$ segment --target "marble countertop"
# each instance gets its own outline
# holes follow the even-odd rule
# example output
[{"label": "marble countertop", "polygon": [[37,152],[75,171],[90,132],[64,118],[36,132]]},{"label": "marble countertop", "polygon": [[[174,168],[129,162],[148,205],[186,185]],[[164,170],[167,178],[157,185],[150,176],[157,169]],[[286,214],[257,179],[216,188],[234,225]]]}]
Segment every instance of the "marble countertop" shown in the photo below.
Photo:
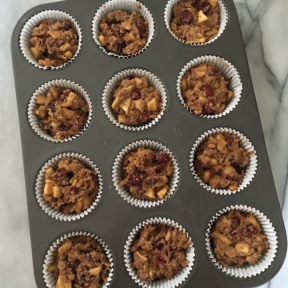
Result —
[{"label": "marble countertop", "polygon": [[[258,105],[267,147],[279,199],[283,212],[286,229],[288,228],[288,196],[287,176],[288,172],[288,131],[287,127],[288,121],[287,111],[288,107],[288,55],[287,51],[288,37],[288,0],[282,0],[234,0],[239,16],[253,83]],[[10,50],[11,33],[16,23],[25,11],[39,4],[57,1],[33,0],[22,1],[18,0],[0,0],[1,4],[0,17],[1,24],[0,55],[1,87],[0,123],[1,127],[0,144],[2,152],[0,170],[0,202],[2,206],[0,210],[0,231],[2,231],[0,239],[0,252],[1,256],[0,271],[1,287],[10,288],[31,288],[36,287],[33,271],[27,210],[19,124]],[[262,287],[286,288],[288,281],[288,261],[286,256],[286,262],[274,279]]]}]

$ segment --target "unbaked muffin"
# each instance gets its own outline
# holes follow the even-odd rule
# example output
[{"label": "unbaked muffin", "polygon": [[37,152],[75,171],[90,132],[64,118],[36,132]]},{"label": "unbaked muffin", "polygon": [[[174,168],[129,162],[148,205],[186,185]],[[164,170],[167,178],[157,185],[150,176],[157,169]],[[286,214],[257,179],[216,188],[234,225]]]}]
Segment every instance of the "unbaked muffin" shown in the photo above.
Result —
[{"label": "unbaked muffin", "polygon": [[113,97],[112,108],[115,116],[119,123],[126,125],[139,125],[144,124],[156,118],[162,110],[162,100],[159,91],[153,87],[149,85],[147,77],[137,78],[139,77],[130,76],[132,77],[123,79],[117,88],[113,93]]},{"label": "unbaked muffin", "polygon": [[81,162],[75,159],[67,157],[62,157],[58,163],[57,168],[48,167],[45,171],[45,181],[43,195],[44,199],[54,208],[65,214],[77,213],[78,214],[90,207],[95,199],[99,189],[98,184],[98,174],[88,168]]},{"label": "unbaked muffin", "polygon": [[33,113],[39,117],[39,125],[44,132],[53,137],[56,141],[60,141],[78,134],[84,127],[87,121],[89,112],[89,106],[83,97],[69,88],[64,88],[53,84],[45,94],[36,94],[36,103],[38,106],[33,109]]},{"label": "unbaked muffin", "polygon": [[181,0],[174,5],[173,9],[173,13],[170,25],[170,29],[175,35],[178,38],[189,44],[198,43],[204,43],[216,37],[219,31],[220,25],[220,9],[218,4],[218,0]]},{"label": "unbaked muffin", "polygon": [[116,10],[109,13],[101,20],[100,25],[100,31],[98,37],[100,44],[108,51],[114,53],[118,55],[132,55],[137,53],[144,48],[147,43],[148,35],[149,31],[148,23],[137,10],[130,13],[120,10]]},{"label": "unbaked muffin", "polygon": [[236,210],[232,210],[218,218],[212,228],[210,235],[214,254],[219,263],[224,266],[233,266],[240,267],[246,264],[254,265],[269,249],[269,244],[267,238],[263,233],[260,225],[256,217],[251,213],[246,213]]},{"label": "unbaked muffin", "polygon": [[216,189],[227,189],[236,192],[244,177],[245,171],[250,162],[250,155],[254,153],[254,151],[249,152],[244,149],[239,142],[241,138],[237,135],[232,133],[223,133],[219,132],[208,136],[199,146],[196,150],[194,160],[194,167],[198,175],[202,180],[203,182]]},{"label": "unbaked muffin", "polygon": [[227,106],[234,95],[233,91],[229,88],[229,84],[230,80],[225,78],[221,73],[220,69],[212,62],[208,62],[206,63],[202,63],[188,70],[184,75],[181,80],[181,93],[185,103],[192,112],[197,115],[203,114],[204,115],[210,115],[219,114],[223,112]]},{"label": "unbaked muffin", "polygon": [[56,67],[64,64],[70,60],[74,55],[78,49],[79,36],[71,21],[67,19],[68,20],[61,21],[50,19],[45,19],[40,22],[37,26],[33,28],[30,40],[30,51],[32,55],[37,61],[39,65],[47,67],[52,66]]},{"label": "unbaked muffin", "polygon": [[66,240],[58,247],[56,261],[48,267],[47,272],[53,273],[57,279],[56,288],[81,288],[85,287],[94,288],[98,288],[103,287],[103,284],[107,283],[109,272],[111,268],[111,264],[108,260],[106,256],[103,248],[97,240],[87,236],[75,236]]},{"label": "unbaked muffin", "polygon": [[155,201],[161,199],[163,199],[169,190],[169,180],[173,173],[172,158],[164,151],[155,151],[141,147],[135,151],[128,153],[123,160],[123,180],[117,184],[121,187],[126,187],[134,198]]},{"label": "unbaked muffin", "polygon": [[192,243],[186,233],[177,228],[168,226],[161,224],[145,224],[130,250],[133,254],[133,267],[136,269],[138,278],[144,282],[158,280],[162,278],[166,278],[171,279],[176,274],[180,272],[182,268],[188,266],[189,262],[186,257],[186,253],[189,247]]}]

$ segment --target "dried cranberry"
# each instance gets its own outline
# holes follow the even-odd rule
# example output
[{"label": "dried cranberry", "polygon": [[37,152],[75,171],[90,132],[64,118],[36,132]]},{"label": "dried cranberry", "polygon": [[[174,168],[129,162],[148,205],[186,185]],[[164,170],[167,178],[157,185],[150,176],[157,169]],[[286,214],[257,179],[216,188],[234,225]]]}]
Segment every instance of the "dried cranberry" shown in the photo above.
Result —
[{"label": "dried cranberry", "polygon": [[151,165],[152,163],[152,159],[150,158],[145,158],[144,163],[144,164],[146,167]]},{"label": "dried cranberry", "polygon": [[123,54],[123,50],[126,46],[127,45],[123,42],[124,43],[118,43],[116,49],[116,54]]},{"label": "dried cranberry", "polygon": [[200,10],[202,10],[203,13],[207,13],[210,9],[211,8],[210,4],[206,1],[201,3],[200,2],[197,6],[197,9]]},{"label": "dried cranberry", "polygon": [[210,179],[214,177],[213,176],[215,175],[215,170],[212,166],[212,168],[210,168]]},{"label": "dried cranberry", "polygon": [[241,230],[241,234],[242,236],[251,238],[255,232],[252,225],[248,225]]},{"label": "dried cranberry", "polygon": [[240,220],[237,218],[235,217],[231,219],[231,229],[235,230],[236,229],[238,228],[240,224]]},{"label": "dried cranberry", "polygon": [[70,192],[74,194],[78,194],[80,190],[78,187],[73,186],[72,185],[69,189]]},{"label": "dried cranberry", "polygon": [[61,47],[64,43],[64,39],[63,39],[59,38],[61,39],[56,39],[53,43],[52,45],[54,45],[58,47]]},{"label": "dried cranberry", "polygon": [[153,174],[151,175],[146,178],[147,183],[151,185],[155,184],[159,178],[159,175],[155,174]]},{"label": "dried cranberry", "polygon": [[167,162],[163,162],[165,163],[160,164],[156,167],[156,171],[157,173],[161,172],[166,168],[167,164]]},{"label": "dried cranberry", "polygon": [[168,156],[166,152],[161,152],[163,151],[159,152],[158,152],[155,157],[156,158],[155,160],[157,164],[161,164],[168,161]]},{"label": "dried cranberry", "polygon": [[97,179],[97,175],[94,173],[92,172],[89,174],[92,179],[93,182],[94,180],[94,183]]},{"label": "dried cranberry", "polygon": [[195,160],[194,161],[194,166],[196,171],[198,175],[201,175],[203,172],[203,166],[201,161],[197,159]]},{"label": "dried cranberry", "polygon": [[70,171],[67,173],[67,177],[71,179],[74,175],[74,173]]},{"label": "dried cranberry", "polygon": [[62,178],[67,177],[68,170],[67,172],[67,170],[63,168],[59,168],[58,170],[57,168],[57,174]]},{"label": "dried cranberry", "polygon": [[72,24],[69,20],[65,20],[63,23],[63,27],[66,31],[67,30],[72,28]]},{"label": "dried cranberry", "polygon": [[156,256],[156,262],[160,264],[163,263],[161,264],[166,263],[166,261],[159,252]]},{"label": "dried cranberry", "polygon": [[143,123],[147,122],[148,118],[148,113],[145,109],[140,115],[139,117],[139,121],[142,123]]},{"label": "dried cranberry", "polygon": [[134,87],[131,92],[132,99],[136,100],[141,98],[141,91],[136,87]]},{"label": "dried cranberry", "polygon": [[242,170],[243,171],[239,164],[235,163],[232,163],[231,166],[236,170],[238,174],[242,174]]},{"label": "dried cranberry", "polygon": [[193,19],[193,17],[189,10],[185,9],[187,10],[184,10],[182,11],[180,19],[182,24],[188,24],[192,23]]},{"label": "dried cranberry", "polygon": [[201,88],[204,92],[205,90],[206,95],[209,97],[214,95],[214,91],[210,85],[208,84],[206,84],[201,87]]},{"label": "dried cranberry", "polygon": [[61,125],[60,125],[58,129],[60,130],[58,131],[66,132],[64,131],[69,131],[70,130],[72,126],[71,125],[67,125],[67,126],[63,124]]},{"label": "dried cranberry", "polygon": [[213,103],[209,100],[208,100],[205,105],[204,110],[205,114],[209,114],[207,115],[212,114],[213,114],[213,111],[211,107],[210,108],[210,104]]},{"label": "dried cranberry", "polygon": [[136,23],[136,27],[138,28],[140,35],[142,38],[146,37],[148,28],[146,23],[143,21],[139,21]]},{"label": "dried cranberry", "polygon": [[142,183],[142,179],[140,178],[139,174],[135,174],[131,175],[128,179],[128,184],[133,186],[137,186],[141,184]]},{"label": "dried cranberry", "polygon": [[213,73],[215,74],[219,72],[220,71],[218,67],[214,67],[212,70]]},{"label": "dried cranberry", "polygon": [[53,112],[57,111],[56,110],[55,105],[53,103],[49,102],[47,106],[47,109],[49,109]]}]

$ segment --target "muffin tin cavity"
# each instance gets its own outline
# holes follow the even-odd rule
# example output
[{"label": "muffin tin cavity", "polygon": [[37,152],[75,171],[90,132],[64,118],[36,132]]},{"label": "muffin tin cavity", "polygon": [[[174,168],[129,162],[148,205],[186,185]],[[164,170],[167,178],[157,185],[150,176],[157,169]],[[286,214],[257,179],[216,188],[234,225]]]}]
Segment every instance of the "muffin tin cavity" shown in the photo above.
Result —
[{"label": "muffin tin cavity", "polygon": [[[92,103],[90,97],[86,91],[78,84],[72,81],[63,79],[53,80],[48,82],[44,84],[35,91],[29,102],[28,107],[28,119],[29,123],[36,134],[42,138],[48,141],[62,143],[68,142],[73,140],[83,134],[88,127],[90,123],[92,118],[93,110]],[[53,136],[46,133],[41,127],[40,118],[34,113],[34,109],[38,106],[37,101],[37,95],[46,95],[51,87],[52,86],[57,86],[63,89],[69,89],[73,92],[77,93],[78,95],[83,97],[86,102],[88,106],[88,113],[86,122],[84,123],[84,127],[76,134],[70,137],[67,137],[63,139],[56,140]],[[66,113],[71,113],[69,107],[68,102],[69,94],[66,100],[61,106],[68,112]],[[76,122],[78,117],[75,118],[75,113],[72,117],[72,120],[74,116]],[[48,103],[44,104],[45,100],[43,104],[47,106]],[[62,120],[61,123],[65,124]],[[56,122],[55,125],[59,125]],[[70,100],[73,102],[73,99]]]},{"label": "muffin tin cavity", "polygon": [[[37,201],[40,206],[44,212],[53,218],[57,220],[70,222],[71,221],[78,220],[88,215],[91,211],[95,209],[99,201],[100,201],[103,190],[103,185],[102,176],[98,168],[90,159],[83,155],[76,153],[64,153],[56,156],[47,161],[43,166],[39,172],[37,177],[35,186],[35,190]],[[98,186],[98,191],[94,200],[89,208],[78,214],[74,213],[69,214],[65,214],[62,212],[52,207],[45,199],[43,195],[45,187],[45,172],[47,168],[51,167],[55,170],[60,160],[65,157],[75,159],[83,163],[87,168],[91,170],[97,174]]]},{"label": "muffin tin cavity", "polygon": [[210,55],[198,57],[189,62],[184,66],[179,74],[177,81],[177,93],[180,100],[183,106],[189,111],[194,114],[192,110],[186,105],[185,100],[182,94],[181,87],[181,82],[186,72],[193,68],[197,67],[196,66],[208,63],[213,63],[220,70],[219,72],[225,79],[229,81],[228,88],[233,91],[233,95],[231,99],[227,104],[225,108],[221,113],[217,114],[207,115],[209,114],[199,114],[198,116],[203,118],[214,119],[219,118],[228,114],[235,109],[238,104],[240,100],[242,95],[243,85],[238,71],[230,62],[223,58],[218,56]]},{"label": "muffin tin cavity", "polygon": [[[138,55],[147,49],[149,45],[153,39],[154,35],[154,21],[152,15],[143,3],[133,0],[112,0],[114,1],[109,1],[103,4],[98,10],[94,16],[92,23],[92,35],[94,40],[101,50],[108,55],[113,56],[119,58],[129,58]],[[126,12],[129,14],[133,11],[139,12],[144,19],[148,25],[148,35],[147,39],[146,44],[143,48],[138,51],[131,54],[125,55],[118,53],[119,54],[107,51],[103,45],[103,41],[105,40],[99,39],[100,31],[101,31],[99,26],[103,18],[109,13],[117,10],[121,10]],[[130,34],[134,39],[135,35],[133,33],[129,34],[128,32],[130,28],[128,30],[125,28],[127,34],[127,38]],[[139,31],[141,32],[141,26]],[[142,29],[146,30],[146,27]]]},{"label": "muffin tin cavity", "polygon": [[[251,182],[256,174],[258,162],[257,157],[256,151],[253,145],[250,141],[245,135],[240,132],[230,128],[220,127],[222,128],[216,128],[205,132],[197,139],[192,148],[190,154],[190,165],[192,174],[197,182],[205,189],[210,192],[214,193],[218,195],[231,195],[241,191],[247,187]],[[211,135],[217,134],[218,133],[225,133],[237,135],[240,138],[239,145],[241,147],[245,150],[250,153],[250,161],[248,165],[245,169],[244,177],[237,189],[233,190],[216,188],[212,188],[209,184],[204,183],[202,179],[199,176],[195,168],[194,160],[196,160],[195,156],[197,149],[205,139]]]},{"label": "muffin tin cavity", "polygon": [[[167,29],[174,38],[178,41],[184,44],[194,46],[203,46],[211,43],[217,40],[225,30],[228,20],[228,13],[225,4],[225,2],[221,0],[218,0],[218,4],[220,11],[220,26],[217,35],[213,38],[207,41],[202,41],[198,43],[194,42],[195,43],[188,43],[184,40],[181,39],[177,37],[171,29],[171,28],[170,24],[173,16],[173,9],[174,5],[181,1],[179,0],[169,0],[166,5],[164,13],[164,19],[165,25]],[[216,2],[212,0],[213,1],[205,1],[207,2],[211,5],[209,2]],[[205,18],[205,14],[204,12],[204,16]],[[196,21],[195,18],[194,21]]]},{"label": "muffin tin cavity", "polygon": [[[233,205],[223,209],[216,213],[210,221],[208,227],[206,234],[206,248],[210,259],[217,269],[226,274],[238,278],[250,278],[254,276],[258,275],[264,272],[272,263],[275,259],[278,247],[278,238],[274,226],[271,222],[269,218],[257,209],[246,205]],[[253,214],[258,221],[261,227],[263,233],[267,238],[269,245],[269,249],[254,265],[250,265],[246,264],[242,267],[230,266],[223,266],[219,263],[215,257],[211,243],[210,234],[212,228],[214,224],[221,215],[225,214],[230,211],[239,211],[245,213],[249,213]]]},{"label": "muffin tin cavity", "polygon": [[[127,130],[135,131],[139,131],[147,129],[159,122],[165,112],[166,107],[167,103],[167,95],[164,86],[157,76],[146,70],[135,68],[122,71],[113,76],[108,82],[105,87],[102,96],[102,104],[104,111],[106,115],[113,124],[120,128]],[[148,82],[148,86],[150,86],[157,90],[160,95],[161,99],[161,103],[156,104],[159,108],[159,114],[153,119],[149,121],[142,124],[132,125],[126,125],[118,121],[112,108],[114,99],[113,95],[115,90],[117,89],[121,81],[127,78],[132,78],[130,77],[134,77],[141,78],[146,77]],[[132,101],[130,100],[130,106]]]},{"label": "muffin tin cavity", "polygon": [[[79,53],[81,49],[82,43],[82,32],[80,27],[76,20],[71,16],[67,13],[62,11],[56,10],[44,10],[34,15],[30,18],[28,20],[24,25],[21,31],[20,36],[19,43],[21,51],[23,55],[29,63],[40,69],[49,70],[56,70],[62,68],[72,62],[76,58]],[[62,21],[69,20],[76,31],[78,35],[78,48],[77,50],[68,61],[61,65],[57,66],[50,65],[44,66],[39,64],[32,54],[30,50],[30,41],[33,28],[37,26],[41,21],[46,20],[44,19],[49,19],[53,20]],[[67,49],[63,46],[63,48],[59,47],[59,51]],[[43,53],[49,58],[49,54],[45,54],[47,51]],[[55,41],[58,39],[56,34],[55,37]]]},{"label": "muffin tin cavity", "polygon": [[56,284],[57,280],[55,276],[51,272],[47,271],[50,265],[56,261],[57,250],[65,240],[68,240],[75,237],[84,236],[92,239],[97,241],[101,246],[108,261],[110,265],[110,270],[107,279],[107,283],[104,283],[101,288],[110,287],[114,274],[114,261],[111,250],[107,244],[100,238],[96,235],[92,233],[84,231],[77,231],[75,232],[71,232],[64,235],[58,238],[50,247],[47,252],[45,256],[43,267],[43,271],[42,271],[45,283],[47,288],[54,288]]},{"label": "muffin tin cavity", "polygon": [[[159,205],[163,203],[169,199],[176,191],[178,185],[179,177],[179,167],[175,157],[169,149],[162,144],[155,141],[149,140],[141,140],[132,143],[127,146],[123,148],[117,156],[114,163],[112,171],[112,177],[114,186],[119,195],[126,201],[132,205],[145,208],[154,207]],[[138,199],[132,196],[128,189],[124,187],[120,187],[119,184],[123,179],[123,161],[125,156],[131,152],[138,151],[136,150],[141,147],[155,151],[164,152],[172,159],[171,163],[173,168],[173,173],[168,183],[167,184],[169,187],[168,191],[165,193],[162,199],[154,200],[144,200]]]},{"label": "muffin tin cavity", "polygon": [[[195,250],[194,246],[193,241],[184,228],[179,224],[173,220],[166,218],[162,218],[154,218],[148,219],[137,225],[130,233],[125,245],[124,250],[124,257],[125,265],[127,269],[129,274],[132,278],[140,287],[151,288],[161,287],[166,288],[175,288],[180,286],[189,277],[192,272],[194,266],[195,256]],[[138,277],[135,270],[132,265],[133,261],[133,254],[130,250],[134,243],[134,242],[139,236],[140,230],[146,225],[164,225],[169,227],[176,228],[185,233],[186,233],[191,243],[186,253],[186,258],[189,262],[187,266],[174,275],[174,277],[170,279],[166,278],[146,283],[141,281]]]}]

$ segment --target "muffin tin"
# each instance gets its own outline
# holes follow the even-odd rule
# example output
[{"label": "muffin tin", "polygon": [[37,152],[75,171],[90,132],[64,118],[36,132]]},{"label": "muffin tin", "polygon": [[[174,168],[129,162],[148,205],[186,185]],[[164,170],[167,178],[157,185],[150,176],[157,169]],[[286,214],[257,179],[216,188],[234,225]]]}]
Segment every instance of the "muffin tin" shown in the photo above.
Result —
[{"label": "muffin tin", "polygon": [[[70,233],[81,231],[94,234],[106,243],[112,253],[114,269],[110,287],[140,287],[129,274],[125,266],[124,248],[132,230],[143,222],[156,217],[174,221],[183,227],[192,239],[195,250],[195,257],[192,270],[179,287],[210,287],[212,284],[217,287],[256,287],[268,281],[279,271],[284,261],[287,250],[286,234],[268,158],[241,32],[236,10],[233,1],[221,1],[226,7],[228,18],[224,32],[214,41],[204,46],[193,46],[181,43],[172,36],[166,27],[164,13],[167,1],[143,0],[142,3],[148,8],[154,20],[154,35],[148,47],[138,55],[124,59],[114,57],[103,52],[95,42],[92,35],[92,22],[96,12],[105,1],[83,0],[71,0],[37,6],[26,12],[17,23],[12,38],[12,55],[21,134],[28,209],[35,278],[38,287],[46,287],[43,275],[44,258],[53,242]],[[206,235],[211,219],[224,208],[237,205],[247,205],[258,210],[268,217],[275,229],[277,237],[276,256],[268,268],[256,276],[246,277],[234,277],[223,272],[211,261],[206,245]],[[102,176],[103,185],[100,199],[92,211],[80,219],[65,221],[51,217],[38,204],[36,194],[36,184],[37,176],[44,164],[52,158],[62,153],[77,153],[89,158],[98,168]],[[251,182],[239,192],[228,195],[218,195],[209,191],[200,185],[192,174],[189,160],[192,148],[198,138],[209,130],[223,127],[238,131],[247,137],[255,148],[258,162],[256,173]],[[112,177],[112,171],[115,160],[122,149],[132,143],[144,140],[151,140],[161,144],[170,151],[178,163],[179,173],[178,183],[172,196],[161,204],[154,207],[139,207],[132,205],[120,196],[115,188]],[[225,59],[236,68],[240,76],[243,87],[240,100],[232,111],[221,117],[210,119],[197,116],[186,109],[179,99],[177,91],[177,79],[184,66],[196,57],[214,55]],[[30,126],[28,116],[29,102],[34,92],[49,81],[62,79],[73,81],[87,92],[91,100],[93,110],[90,123],[83,133],[71,141],[60,143],[51,142],[39,136]],[[113,76],[124,70],[136,68],[143,69],[154,74],[164,86],[167,98],[167,104],[161,118],[147,129],[136,131],[123,129],[112,123],[106,115],[102,103],[102,95],[106,85]],[[81,30],[82,43],[80,51],[73,61],[61,68],[52,70],[39,69],[29,62],[22,54],[19,43],[19,39],[22,28],[31,17],[46,10],[58,10],[69,14],[76,20]]]}]

